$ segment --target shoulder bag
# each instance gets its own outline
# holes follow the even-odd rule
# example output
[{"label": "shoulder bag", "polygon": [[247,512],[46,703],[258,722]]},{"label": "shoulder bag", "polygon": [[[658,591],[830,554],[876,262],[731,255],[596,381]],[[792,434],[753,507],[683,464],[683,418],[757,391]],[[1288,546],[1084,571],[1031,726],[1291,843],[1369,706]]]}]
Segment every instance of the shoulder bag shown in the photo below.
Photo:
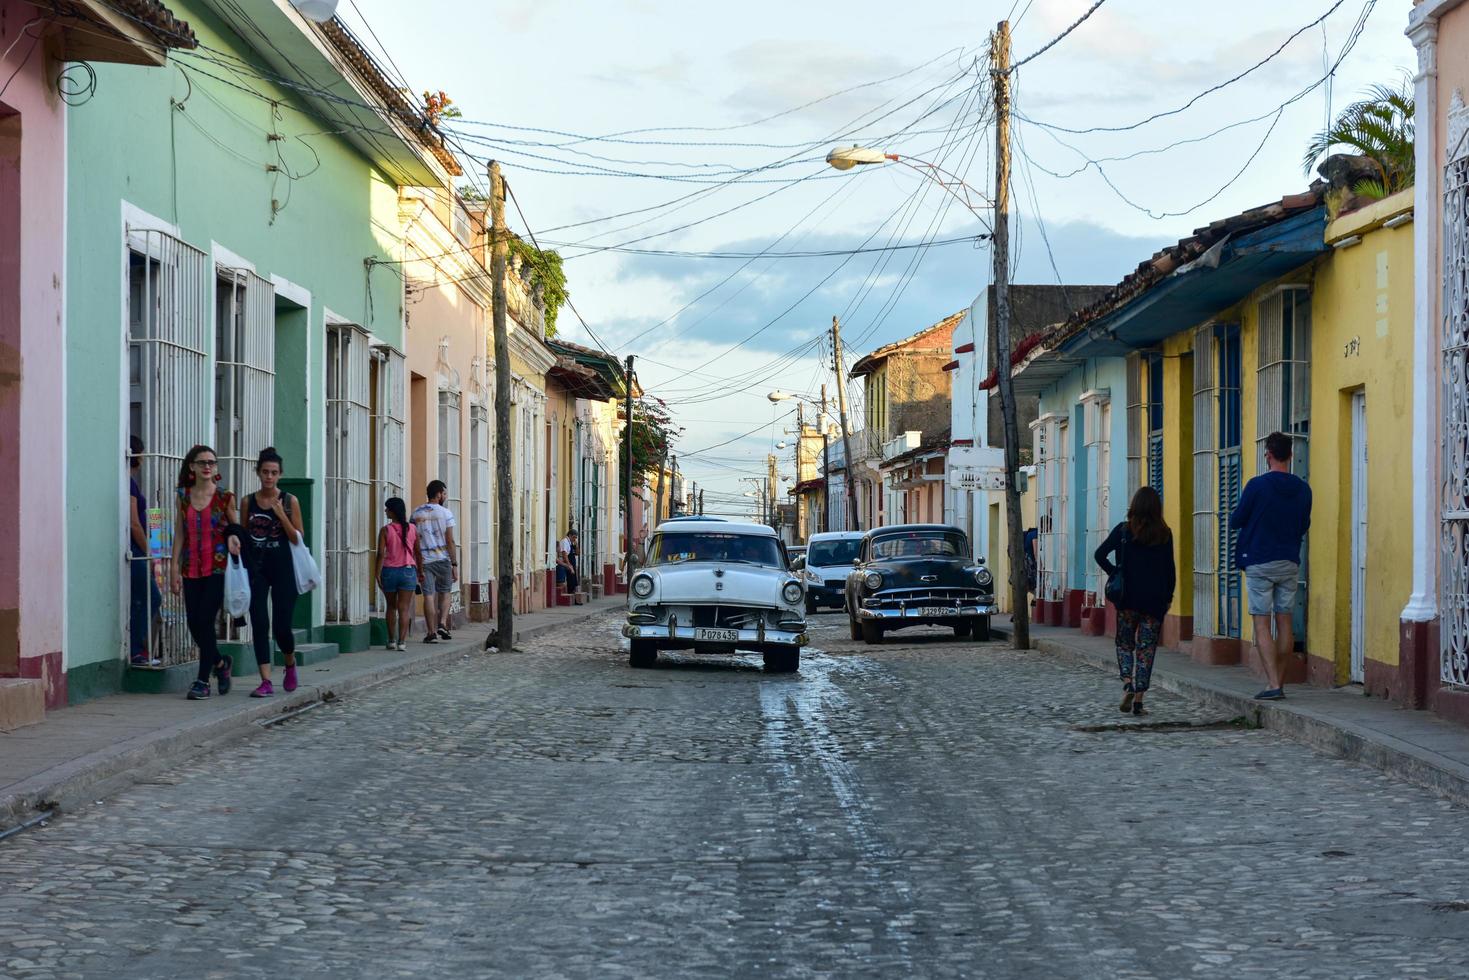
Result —
[{"label": "shoulder bag", "polygon": [[1114,572],[1107,578],[1104,589],[1105,598],[1120,607],[1125,591],[1124,573],[1126,549],[1130,532],[1124,528],[1117,549],[1117,560]]}]

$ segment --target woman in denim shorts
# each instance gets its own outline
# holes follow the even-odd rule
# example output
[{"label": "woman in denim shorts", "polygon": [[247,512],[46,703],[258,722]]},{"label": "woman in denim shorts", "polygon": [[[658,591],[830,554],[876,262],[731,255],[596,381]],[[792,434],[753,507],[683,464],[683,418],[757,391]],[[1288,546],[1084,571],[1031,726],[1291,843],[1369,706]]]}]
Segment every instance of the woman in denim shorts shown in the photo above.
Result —
[{"label": "woman in denim shorts", "polygon": [[389,521],[379,530],[374,578],[382,590],[387,602],[386,620],[388,637],[386,650],[404,650],[407,634],[413,617],[412,602],[417,586],[418,545],[416,528],[408,521],[405,503],[400,497],[386,499],[384,510]]}]

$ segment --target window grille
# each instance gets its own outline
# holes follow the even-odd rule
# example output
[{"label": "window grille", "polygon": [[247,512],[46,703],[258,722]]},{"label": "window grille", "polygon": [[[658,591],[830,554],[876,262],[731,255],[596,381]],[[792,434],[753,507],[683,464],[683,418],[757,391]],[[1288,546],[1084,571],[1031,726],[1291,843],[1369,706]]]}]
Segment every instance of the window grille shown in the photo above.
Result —
[{"label": "window grille", "polygon": [[[439,477],[446,485],[446,506],[454,516],[457,524],[454,560],[463,565],[463,539],[465,519],[463,508],[461,394],[456,390],[440,389],[438,409],[438,434],[439,446],[438,463]],[[460,609],[460,590],[456,588],[450,592],[450,611]]]},{"label": "window grille", "polygon": [[1142,355],[1134,353],[1126,358],[1126,374],[1127,494],[1129,502],[1143,483],[1145,451],[1149,433],[1145,428],[1146,410]]},{"label": "window grille", "polygon": [[1204,636],[1217,636],[1218,532],[1218,425],[1217,394],[1218,374],[1213,325],[1195,328],[1193,346],[1194,446],[1193,451],[1194,508],[1193,517],[1194,633]]},{"label": "window grille", "polygon": [[1451,157],[1444,174],[1444,183],[1442,365],[1443,444],[1441,462],[1440,585],[1440,643],[1442,683],[1458,687],[1469,687],[1469,145],[1465,138],[1467,113],[1462,105],[1455,105],[1449,115],[1449,141]]},{"label": "window grille", "polygon": [[147,644],[149,655],[168,666],[198,659],[187,629],[182,599],[169,590],[172,539],[175,532],[177,475],[187,450],[204,439],[209,426],[209,302],[206,254],[163,232],[130,230],[127,237],[129,427],[145,446],[138,479],[151,511],[139,516],[150,536],[150,555],[130,560],[148,563],[148,570],[163,597],[159,615],[153,618]]},{"label": "window grille", "polygon": [[327,426],[325,486],[325,550],[326,562],[324,596],[327,623],[357,624],[367,621],[372,584],[370,580],[370,554],[374,541],[376,512],[371,503],[373,477],[369,442],[371,420],[369,370],[370,360],[368,335],[361,327],[349,324],[329,325],[326,340],[326,392]]},{"label": "window grille", "polygon": [[1219,367],[1218,403],[1220,415],[1219,430],[1220,434],[1218,472],[1218,536],[1217,567],[1219,571],[1217,609],[1219,635],[1238,638],[1241,633],[1241,578],[1235,562],[1235,548],[1238,536],[1229,519],[1241,493],[1242,462],[1241,457],[1241,350],[1239,325],[1230,324],[1217,327]]},{"label": "window grille", "polygon": [[1104,605],[1105,574],[1091,557],[1110,533],[1110,480],[1111,448],[1110,443],[1111,409],[1109,392],[1093,391],[1083,395],[1084,431],[1086,439],[1087,491],[1086,509],[1087,517],[1086,553],[1082,560],[1086,571],[1086,604],[1092,606]]},{"label": "window grille", "polygon": [[471,499],[470,531],[471,548],[466,579],[478,585],[490,582],[491,530],[489,443],[489,423],[487,406],[472,403],[470,415],[471,477],[470,495]]},{"label": "window grille", "polygon": [[218,268],[215,293],[215,428],[214,447],[219,459],[222,485],[242,497],[254,489],[254,468],[259,451],[273,443],[274,399],[275,311],[274,287],[270,282],[247,270]]},{"label": "window grille", "polygon": [[1033,423],[1034,441],[1039,491],[1037,497],[1037,564],[1038,598],[1049,601],[1061,601],[1065,597],[1068,526],[1067,462],[1065,444],[1068,425],[1064,417],[1048,413]]},{"label": "window grille", "polygon": [[[1257,382],[1257,424],[1255,465],[1263,469],[1264,440],[1273,432],[1279,431],[1292,437],[1291,471],[1304,479],[1309,479],[1311,300],[1309,288],[1302,285],[1284,287],[1262,301],[1259,307],[1259,348]],[[1307,549],[1303,547],[1300,562],[1300,576],[1295,613],[1294,634],[1299,641],[1306,638],[1307,618]]]},{"label": "window grille", "polygon": [[[404,500],[406,508],[411,512],[412,502],[405,492],[404,459],[406,378],[403,354],[385,345],[376,345],[371,349],[370,380],[373,398],[370,454],[373,477],[370,506],[373,520],[380,526],[384,521],[383,505],[388,498],[397,497]],[[369,588],[373,614],[380,617],[385,616],[387,599],[374,584]],[[376,545],[376,531],[371,531],[372,539]]]}]

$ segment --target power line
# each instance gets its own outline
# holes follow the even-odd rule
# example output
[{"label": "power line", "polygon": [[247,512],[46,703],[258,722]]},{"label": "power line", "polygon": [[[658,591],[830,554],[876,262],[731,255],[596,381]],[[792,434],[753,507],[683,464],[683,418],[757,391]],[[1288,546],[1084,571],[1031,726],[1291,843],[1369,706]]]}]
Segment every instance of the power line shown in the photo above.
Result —
[{"label": "power line", "polygon": [[1017,69],[1044,53],[1057,44],[1075,30],[1103,5],[1106,0],[1095,0],[1092,6],[1075,21],[1053,39],[1028,56],[1016,62],[1006,70],[1013,74]]}]

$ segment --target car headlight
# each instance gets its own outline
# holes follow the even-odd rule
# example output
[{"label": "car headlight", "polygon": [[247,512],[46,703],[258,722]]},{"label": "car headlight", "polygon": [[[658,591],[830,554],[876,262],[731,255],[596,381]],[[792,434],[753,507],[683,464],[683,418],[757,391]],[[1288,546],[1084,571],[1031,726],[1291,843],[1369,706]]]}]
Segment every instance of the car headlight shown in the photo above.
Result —
[{"label": "car headlight", "polygon": [[634,578],[631,585],[631,589],[634,595],[639,598],[647,598],[653,593],[655,585],[652,577],[644,574],[640,574]]},{"label": "car headlight", "polygon": [[782,595],[785,601],[789,604],[797,604],[802,600],[803,594],[803,589],[799,582],[793,581],[789,581],[784,586],[782,590]]},{"label": "car headlight", "polygon": [[975,571],[975,577],[977,584],[983,587],[989,587],[993,581],[993,576],[987,568],[981,567]]},{"label": "car headlight", "polygon": [[872,571],[865,574],[863,581],[867,588],[876,590],[881,587],[883,579],[880,573]]},{"label": "car headlight", "polygon": [[812,570],[808,569],[803,572],[805,580],[813,584],[820,584],[821,580],[820,576]]}]

